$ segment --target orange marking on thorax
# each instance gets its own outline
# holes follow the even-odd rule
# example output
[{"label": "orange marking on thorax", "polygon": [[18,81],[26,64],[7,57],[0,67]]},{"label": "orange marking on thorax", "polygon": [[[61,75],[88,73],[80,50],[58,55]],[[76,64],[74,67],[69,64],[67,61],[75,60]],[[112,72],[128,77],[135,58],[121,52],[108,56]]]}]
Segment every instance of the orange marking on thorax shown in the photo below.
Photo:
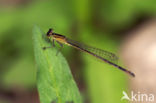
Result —
[{"label": "orange marking on thorax", "polygon": [[67,42],[66,43],[66,38],[61,36],[55,35],[52,37],[57,41],[61,43],[62,43],[66,44]]}]

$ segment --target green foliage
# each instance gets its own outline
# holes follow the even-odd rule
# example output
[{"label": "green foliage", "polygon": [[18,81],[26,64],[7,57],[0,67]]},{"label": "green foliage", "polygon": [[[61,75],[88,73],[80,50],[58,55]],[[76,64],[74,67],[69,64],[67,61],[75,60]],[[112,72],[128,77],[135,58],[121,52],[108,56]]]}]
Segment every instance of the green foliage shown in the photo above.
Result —
[{"label": "green foliage", "polygon": [[[142,15],[146,17],[156,15],[156,0],[141,0],[143,1],[135,0],[47,0],[43,1],[29,1],[29,3],[24,5],[17,6],[11,9],[6,7],[1,9],[2,5],[0,8],[0,29],[0,81],[2,86],[6,88],[6,87],[11,88],[16,86],[20,86],[22,88],[27,88],[31,89],[34,88],[36,82],[35,81],[36,72],[34,66],[32,34],[32,28],[34,24],[39,25],[43,30],[47,31],[47,28],[53,27],[54,31],[56,32],[70,36],[75,40],[82,41],[87,44],[93,46],[110,51],[114,51],[114,54],[118,49],[120,36],[122,36],[112,31],[128,30],[133,25],[134,25],[138,18],[142,17]],[[69,59],[71,65],[74,73],[75,71],[76,77],[78,81],[84,79],[87,86],[91,103],[121,103],[120,98],[122,95],[122,90],[127,90],[128,88],[127,83],[125,77],[122,72],[104,63],[94,61],[90,62],[95,59],[87,55],[82,56],[77,52],[71,50],[70,47],[65,47],[62,51],[66,56],[70,56]],[[61,65],[55,65],[58,63],[62,64],[65,62],[59,53],[59,55],[55,57],[56,51],[54,48],[44,51],[39,48],[39,52],[52,58],[48,58],[53,61],[49,63],[53,67],[55,71],[60,70]],[[40,94],[43,99],[48,97],[42,94],[48,93],[49,88],[46,88],[44,92]],[[68,86],[68,81],[60,81],[59,77],[56,78],[56,83],[60,82],[64,83]],[[39,78],[44,79],[49,83],[48,75],[44,75]],[[36,27],[36,36],[41,36],[41,31]],[[41,42],[43,42],[44,46],[50,45],[44,41],[39,37]],[[68,71],[67,69],[68,67],[66,63],[65,63],[67,68],[63,71]],[[63,73],[58,75],[62,78]],[[42,72],[46,74],[47,69]],[[41,75],[41,72],[36,73]],[[41,62],[39,65],[43,66]],[[64,87],[69,89],[70,87]],[[54,97],[50,99],[56,99]],[[55,94],[54,92],[50,92],[51,93]],[[40,58],[41,55],[37,57]],[[61,72],[56,72],[56,74]],[[43,58],[41,59],[48,60]],[[43,63],[46,61],[42,61]],[[79,77],[76,75],[80,75]]]},{"label": "green foliage", "polygon": [[[84,69],[85,73],[85,77],[89,90],[90,100],[91,98],[92,103],[127,103],[127,101],[122,101],[120,100],[122,96],[122,91],[125,90],[125,91],[128,90],[125,76],[129,76],[123,72],[106,63],[86,54],[82,53],[85,55],[82,55],[83,59],[85,63]],[[117,47],[118,43],[112,39],[113,38],[109,35],[103,35],[99,32],[94,33],[92,30],[93,34],[100,34],[97,36],[90,36],[91,32],[87,31],[85,31],[85,37],[82,38],[83,41],[85,38],[89,38],[89,39],[85,41],[88,45],[92,45],[92,46],[96,47],[113,52],[114,54],[117,50]],[[102,36],[99,35],[101,34]]]},{"label": "green foliage", "polygon": [[73,101],[75,103],[81,103],[81,99],[80,94],[77,87],[76,86],[75,81],[74,81],[68,65],[65,59],[60,52],[56,57],[56,52],[58,51],[54,48],[43,50],[43,47],[47,46],[51,46],[50,44],[46,42],[47,41],[42,38],[44,38],[43,34],[39,28],[35,26],[33,30],[34,49],[36,65],[37,67],[37,85],[39,92],[41,103],[52,103],[52,101],[56,101],[56,103],[65,103]]}]

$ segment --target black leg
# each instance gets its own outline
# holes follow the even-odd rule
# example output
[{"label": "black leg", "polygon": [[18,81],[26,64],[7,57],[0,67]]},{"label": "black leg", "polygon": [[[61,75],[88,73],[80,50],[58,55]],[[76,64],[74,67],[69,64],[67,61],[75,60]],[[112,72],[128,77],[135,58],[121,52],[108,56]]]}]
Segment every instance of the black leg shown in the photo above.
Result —
[{"label": "black leg", "polygon": [[[63,47],[63,44],[57,41],[56,42],[61,46],[57,51],[56,56],[57,56],[59,52],[60,52]],[[44,47],[41,49],[45,50],[49,48],[53,48],[51,46],[49,47]],[[52,43],[53,47],[55,47],[54,39],[53,38]]]},{"label": "black leg", "polygon": [[49,48],[53,48],[51,47],[44,47],[41,49],[45,50]]},{"label": "black leg", "polygon": [[63,47],[63,44],[57,41],[57,43],[61,46],[58,50],[56,54],[56,56],[57,56],[59,52],[60,52]]},{"label": "black leg", "polygon": [[[51,46],[49,47],[43,47],[43,50],[45,50],[49,48],[53,48]],[[53,42],[55,42],[53,38],[52,43],[53,47],[55,47],[55,43]]]},{"label": "black leg", "polygon": [[52,43],[53,47],[55,47],[55,43],[53,38]]}]

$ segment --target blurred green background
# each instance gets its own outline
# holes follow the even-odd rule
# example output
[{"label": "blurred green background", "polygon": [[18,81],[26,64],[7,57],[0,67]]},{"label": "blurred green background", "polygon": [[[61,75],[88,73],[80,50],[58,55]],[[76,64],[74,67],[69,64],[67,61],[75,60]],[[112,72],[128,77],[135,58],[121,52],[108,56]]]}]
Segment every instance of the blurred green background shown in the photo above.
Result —
[{"label": "blurred green background", "polygon": [[[156,16],[156,0],[37,0],[1,0],[0,3],[0,103],[39,103],[39,99],[36,87],[36,71],[33,51],[32,30],[33,26],[38,25],[46,33],[49,28],[53,28],[55,32],[62,34],[71,38],[75,40],[80,41],[88,45],[110,51],[117,54],[123,37],[126,36],[125,33],[131,30],[143,22],[147,20]],[[86,101],[86,103],[115,103],[128,102],[126,101],[121,101],[122,91],[128,91],[129,89],[127,75],[111,66],[97,60],[93,57],[89,56],[74,49],[70,47],[65,46],[62,52],[67,59],[71,68],[71,70],[83,97]],[[125,66],[120,63],[120,65]]]}]

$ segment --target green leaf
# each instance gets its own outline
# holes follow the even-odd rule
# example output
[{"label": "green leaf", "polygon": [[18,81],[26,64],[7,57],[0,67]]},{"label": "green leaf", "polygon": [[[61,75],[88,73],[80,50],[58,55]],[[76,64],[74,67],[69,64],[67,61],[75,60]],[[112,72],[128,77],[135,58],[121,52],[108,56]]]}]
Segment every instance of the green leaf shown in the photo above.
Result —
[{"label": "green leaf", "polygon": [[76,103],[82,103],[81,100],[80,94],[77,87],[75,82],[73,78],[68,65],[65,59],[60,52],[56,57],[57,48],[50,48],[45,50],[41,49],[46,46],[51,46],[51,43],[49,43],[45,40],[43,35],[47,35],[41,31],[39,27],[35,26],[33,30],[34,49],[36,65],[37,67],[37,85],[39,93],[41,103],[67,103],[71,102]]}]

